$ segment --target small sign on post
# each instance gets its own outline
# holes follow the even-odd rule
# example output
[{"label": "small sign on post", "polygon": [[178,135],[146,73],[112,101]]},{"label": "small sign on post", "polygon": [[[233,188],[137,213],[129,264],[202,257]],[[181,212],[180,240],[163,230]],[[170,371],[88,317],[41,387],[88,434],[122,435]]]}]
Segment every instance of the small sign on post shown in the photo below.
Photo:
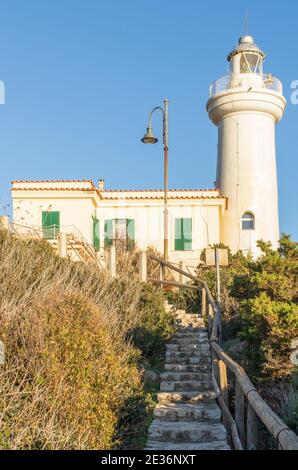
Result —
[{"label": "small sign on post", "polygon": [[[219,308],[220,318],[220,326],[221,324],[221,293],[220,270],[220,266],[228,266],[229,262],[228,257],[228,249],[213,248],[215,249],[206,249],[206,266],[212,266],[216,267],[216,283],[217,303]],[[222,335],[220,330],[219,335],[219,341],[221,345],[222,339]],[[220,329],[221,331],[221,326]]]},{"label": "small sign on post", "polygon": [[216,251],[217,249],[219,260],[219,266],[228,266],[229,263],[228,258],[228,249],[222,249],[219,248],[215,249],[206,249],[206,265],[209,266],[216,266]]},{"label": "small sign on post", "polygon": [[220,266],[228,266],[229,262],[228,257],[228,249],[224,249],[216,248],[214,249],[207,249],[206,252],[206,265],[209,266],[214,266],[216,267],[217,277],[217,300],[219,306],[220,304]]}]

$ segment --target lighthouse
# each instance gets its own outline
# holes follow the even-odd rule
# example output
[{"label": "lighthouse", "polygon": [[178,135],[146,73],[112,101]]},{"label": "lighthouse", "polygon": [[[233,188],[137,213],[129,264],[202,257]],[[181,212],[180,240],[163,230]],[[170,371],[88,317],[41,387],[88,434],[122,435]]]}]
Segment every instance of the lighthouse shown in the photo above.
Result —
[{"label": "lighthouse", "polygon": [[263,67],[265,53],[256,45],[252,36],[247,35],[240,38],[237,46],[228,56],[229,74],[213,83],[210,88],[210,96],[206,106],[210,119],[218,128],[218,148],[216,186],[222,196],[226,198],[226,210],[221,214],[220,229],[220,240],[234,252],[240,250],[255,257],[259,255],[257,240],[270,241],[276,249],[280,238],[279,227],[278,200],[275,137],[275,126],[282,118],[286,105],[281,82],[271,74],[264,74]]}]

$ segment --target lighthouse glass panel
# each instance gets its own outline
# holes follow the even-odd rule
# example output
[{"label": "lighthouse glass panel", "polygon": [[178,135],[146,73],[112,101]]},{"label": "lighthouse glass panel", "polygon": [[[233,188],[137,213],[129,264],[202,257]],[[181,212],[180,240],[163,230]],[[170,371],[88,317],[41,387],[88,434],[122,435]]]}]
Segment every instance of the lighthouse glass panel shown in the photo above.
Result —
[{"label": "lighthouse glass panel", "polygon": [[241,55],[240,64],[240,73],[258,73],[258,74],[262,73],[262,69],[260,57],[258,55],[254,54],[243,54]]},{"label": "lighthouse glass panel", "polygon": [[245,213],[242,217],[242,230],[247,230],[245,231],[254,230],[255,228],[255,218],[253,214],[249,213]]}]

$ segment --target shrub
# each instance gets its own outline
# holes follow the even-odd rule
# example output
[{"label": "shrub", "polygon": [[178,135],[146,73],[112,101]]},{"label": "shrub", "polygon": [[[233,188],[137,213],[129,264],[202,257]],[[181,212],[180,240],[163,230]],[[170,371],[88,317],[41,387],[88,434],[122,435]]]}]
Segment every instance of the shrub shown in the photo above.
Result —
[{"label": "shrub", "polygon": [[289,360],[291,343],[293,338],[298,336],[298,306],[292,303],[272,301],[266,293],[261,293],[258,297],[241,302],[239,314],[243,322],[243,329],[241,333],[242,338],[248,340],[250,347],[248,353],[253,362],[263,374],[270,375],[277,377],[286,375],[291,372],[293,368]]},{"label": "shrub", "polygon": [[175,324],[174,317],[165,310],[164,303],[164,296],[162,290],[149,284],[144,284],[141,293],[139,301],[139,310],[141,314],[139,321],[135,328],[130,332],[130,336],[135,346],[140,349],[144,357],[149,363],[152,366],[158,366],[163,355],[165,347],[165,342],[171,335],[175,328]]},{"label": "shrub", "polygon": [[277,251],[273,250],[270,244],[260,241],[259,246],[264,254],[255,261],[250,261],[247,265],[247,271],[242,274],[235,276],[229,292],[239,302],[239,317],[242,323],[240,336],[248,340],[249,346],[247,353],[255,373],[270,377],[282,377],[290,374],[293,369],[289,359],[291,341],[298,336],[298,308],[297,304],[298,294],[298,244],[291,241],[289,236],[285,235],[280,239],[280,247]]},{"label": "shrub", "polygon": [[[162,341],[170,330],[170,322],[164,311],[160,295],[140,283],[137,278],[123,269],[120,276],[113,280],[105,271],[99,271],[96,266],[79,263],[57,257],[47,242],[33,240],[22,241],[11,236],[5,231],[0,231],[0,338],[4,342],[6,351],[6,362],[0,369],[0,449],[97,449],[126,448],[136,445],[139,429],[145,432],[152,409],[152,394],[147,392],[142,381],[142,373],[138,366],[142,359],[142,354],[150,356],[154,361],[154,353],[157,343],[162,350]],[[148,336],[155,339],[138,343],[139,350],[131,340],[131,333],[140,327],[145,328]]]},{"label": "shrub", "polygon": [[291,387],[283,392],[283,396],[281,402],[281,409],[280,413],[285,423],[298,435],[298,392],[296,388],[296,390],[292,387]]}]

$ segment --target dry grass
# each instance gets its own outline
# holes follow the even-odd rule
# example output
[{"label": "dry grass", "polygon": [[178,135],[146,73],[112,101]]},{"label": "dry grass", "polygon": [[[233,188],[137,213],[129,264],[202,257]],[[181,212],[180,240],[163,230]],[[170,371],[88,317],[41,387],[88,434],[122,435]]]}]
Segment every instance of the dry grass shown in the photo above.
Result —
[{"label": "dry grass", "polygon": [[[113,280],[104,271],[100,272],[94,267],[61,259],[54,255],[47,242],[16,240],[2,230],[0,237],[0,336],[5,345],[6,355],[5,365],[0,367],[0,449],[106,449],[125,446],[125,432],[116,433],[121,414],[127,403],[146,403],[137,360],[140,353],[127,339],[142,321],[143,313],[140,304],[144,288],[130,270],[122,269],[121,276]],[[127,434],[132,433],[128,425]]]}]

